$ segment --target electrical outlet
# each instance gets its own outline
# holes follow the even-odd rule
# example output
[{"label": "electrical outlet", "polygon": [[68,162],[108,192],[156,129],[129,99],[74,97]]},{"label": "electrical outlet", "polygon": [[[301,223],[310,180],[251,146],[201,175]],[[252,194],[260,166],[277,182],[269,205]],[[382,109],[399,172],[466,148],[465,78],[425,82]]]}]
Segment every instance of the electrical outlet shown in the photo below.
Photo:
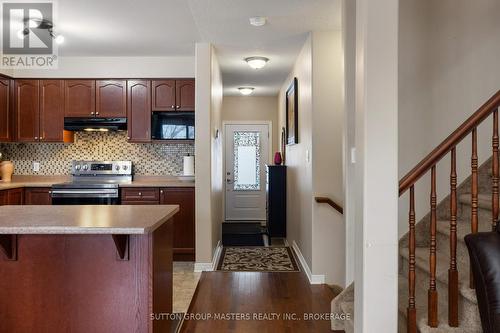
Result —
[{"label": "electrical outlet", "polygon": [[38,162],[33,162],[33,171],[35,172],[39,172],[40,170],[40,163]]}]

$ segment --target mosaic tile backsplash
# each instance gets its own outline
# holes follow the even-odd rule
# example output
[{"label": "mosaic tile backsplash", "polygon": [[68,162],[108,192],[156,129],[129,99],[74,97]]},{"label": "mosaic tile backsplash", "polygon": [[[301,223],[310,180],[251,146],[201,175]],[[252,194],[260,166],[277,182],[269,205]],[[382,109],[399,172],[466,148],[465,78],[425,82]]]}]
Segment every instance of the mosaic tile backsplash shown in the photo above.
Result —
[{"label": "mosaic tile backsplash", "polygon": [[[3,154],[3,160],[11,160],[15,167],[14,175],[66,175],[71,172],[71,160],[129,160],[133,162],[134,171],[135,175],[150,175],[157,176],[182,174],[183,164],[183,156],[194,155],[194,143],[141,144],[127,143],[127,132],[109,132],[105,133],[91,132],[75,132],[75,142],[71,144],[55,143],[8,143],[0,144],[0,150]],[[40,172],[33,172],[33,162],[40,162]]]}]

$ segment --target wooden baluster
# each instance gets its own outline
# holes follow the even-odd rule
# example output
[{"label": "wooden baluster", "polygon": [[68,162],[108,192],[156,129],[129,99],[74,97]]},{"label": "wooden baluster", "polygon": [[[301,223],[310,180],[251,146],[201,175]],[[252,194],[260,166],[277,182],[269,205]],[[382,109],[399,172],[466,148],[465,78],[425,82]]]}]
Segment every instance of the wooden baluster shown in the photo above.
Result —
[{"label": "wooden baluster", "polygon": [[457,185],[456,162],[456,148],[454,147],[451,151],[450,193],[450,266],[448,272],[448,288],[449,286],[448,295],[448,322],[450,327],[458,327],[458,274],[456,257],[457,241],[457,196],[456,189]]},{"label": "wooden baluster", "polygon": [[415,237],[415,209],[414,188],[414,184],[410,188],[410,196],[409,219],[409,271],[408,275],[409,295],[408,305],[407,312],[407,333],[416,333],[416,319],[415,296],[415,248],[416,244]]},{"label": "wooden baluster", "polygon": [[[472,132],[472,148],[471,167],[472,171],[471,182],[471,232],[476,233],[478,229],[478,173],[477,171],[478,167],[477,144],[477,128],[474,128]],[[474,284],[472,272],[470,268],[470,288],[474,288]]]},{"label": "wooden baluster", "polygon": [[436,225],[437,221],[436,214],[436,206],[437,202],[436,191],[436,168],[435,165],[431,168],[431,187],[430,202],[431,210],[430,233],[430,281],[428,293],[428,325],[431,327],[438,327],[438,294],[436,288]]},{"label": "wooden baluster", "polygon": [[492,146],[493,150],[492,165],[492,229],[495,230],[499,215],[499,142],[498,119],[498,109],[493,110],[493,127]]}]

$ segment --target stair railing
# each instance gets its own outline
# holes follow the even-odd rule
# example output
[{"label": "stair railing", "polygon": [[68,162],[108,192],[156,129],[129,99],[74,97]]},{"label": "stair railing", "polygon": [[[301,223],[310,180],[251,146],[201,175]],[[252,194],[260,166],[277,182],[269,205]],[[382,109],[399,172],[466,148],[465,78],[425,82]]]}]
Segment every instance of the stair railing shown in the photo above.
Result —
[{"label": "stair railing", "polygon": [[[436,228],[437,224],[436,207],[437,203],[436,192],[436,164],[449,153],[451,162],[450,173],[450,257],[448,275],[448,324],[452,327],[459,327],[458,312],[458,296],[459,290],[458,271],[456,255],[457,243],[457,184],[456,161],[456,146],[471,133],[472,145],[471,168],[471,232],[475,233],[478,229],[478,166],[477,143],[477,127],[493,113],[492,158],[492,228],[496,227],[499,214],[499,145],[498,112],[500,105],[500,91],[498,91],[471,116],[399,181],[399,197],[409,189],[409,272],[408,276],[409,290],[407,313],[407,333],[416,333],[415,281],[416,283],[415,268],[416,261],[415,254],[416,247],[415,232],[415,204],[414,185],[427,172],[431,171],[430,216],[430,277],[428,293],[428,326],[437,327],[439,322],[438,313],[438,295],[436,287]],[[471,274],[470,287],[474,287]]]}]

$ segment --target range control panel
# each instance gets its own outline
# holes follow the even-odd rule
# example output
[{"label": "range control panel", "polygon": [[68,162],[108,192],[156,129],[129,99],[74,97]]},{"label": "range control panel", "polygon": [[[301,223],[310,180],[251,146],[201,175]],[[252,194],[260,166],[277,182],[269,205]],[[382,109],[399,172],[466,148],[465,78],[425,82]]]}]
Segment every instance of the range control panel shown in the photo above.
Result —
[{"label": "range control panel", "polygon": [[72,161],[72,174],[75,175],[132,175],[132,161]]}]

